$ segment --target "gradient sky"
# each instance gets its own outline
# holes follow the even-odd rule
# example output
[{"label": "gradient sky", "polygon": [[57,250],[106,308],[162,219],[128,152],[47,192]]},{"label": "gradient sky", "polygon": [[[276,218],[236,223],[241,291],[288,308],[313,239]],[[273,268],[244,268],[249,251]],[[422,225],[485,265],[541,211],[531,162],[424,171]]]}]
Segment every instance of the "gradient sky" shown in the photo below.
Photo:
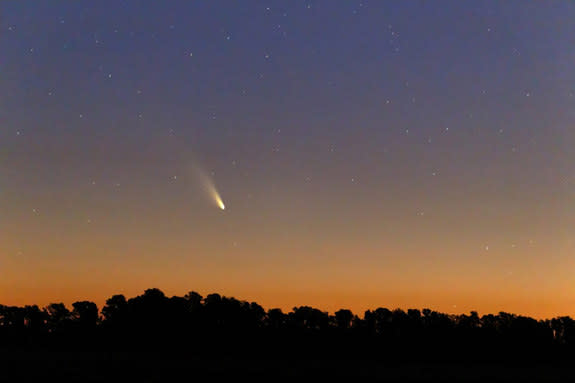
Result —
[{"label": "gradient sky", "polygon": [[[575,245],[571,228],[575,227],[575,3],[568,1],[409,1],[111,1],[0,2],[0,303],[20,305],[91,299],[100,305],[112,294],[136,295],[154,286],[171,295],[215,292],[287,310],[296,305],[310,305],[331,312],[344,306],[359,314],[372,307],[429,308],[449,313],[504,311],[540,317],[575,314]],[[215,185],[227,208],[221,211],[202,185],[207,177]]]}]

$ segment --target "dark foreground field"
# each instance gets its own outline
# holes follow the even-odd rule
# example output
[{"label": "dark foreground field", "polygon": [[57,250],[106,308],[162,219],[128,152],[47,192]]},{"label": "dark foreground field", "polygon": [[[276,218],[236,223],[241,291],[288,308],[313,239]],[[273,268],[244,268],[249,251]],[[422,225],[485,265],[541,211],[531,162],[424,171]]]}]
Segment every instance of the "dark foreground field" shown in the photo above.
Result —
[{"label": "dark foreground field", "polygon": [[37,382],[41,381],[66,382],[174,382],[217,381],[314,381],[318,382],[335,381],[358,382],[362,381],[393,382],[447,381],[452,382],[491,382],[495,381],[562,382],[575,381],[575,367],[573,363],[563,362],[528,363],[476,362],[392,362],[368,360],[282,359],[203,358],[195,356],[169,356],[164,354],[138,353],[106,353],[28,352],[5,352],[1,354],[1,382]]}]

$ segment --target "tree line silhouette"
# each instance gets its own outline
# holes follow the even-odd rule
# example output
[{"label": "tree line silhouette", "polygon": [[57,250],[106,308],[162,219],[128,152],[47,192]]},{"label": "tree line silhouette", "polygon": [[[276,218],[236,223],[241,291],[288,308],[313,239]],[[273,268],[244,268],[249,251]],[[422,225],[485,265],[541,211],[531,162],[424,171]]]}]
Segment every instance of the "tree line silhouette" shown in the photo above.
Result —
[{"label": "tree line silhouette", "polygon": [[286,313],[276,307],[267,311],[258,304],[210,293],[206,298],[194,291],[182,296],[167,297],[160,289],[152,288],[140,295],[129,299],[122,295],[111,296],[100,312],[95,302],[79,301],[72,304],[71,310],[62,303],[53,303],[41,309],[37,305],[20,307],[0,305],[0,349],[109,350],[161,350],[206,355],[257,355],[263,357],[286,356],[290,357],[331,358],[377,357],[423,359],[468,359],[519,358],[523,359],[572,357],[575,353],[575,321],[567,316],[543,320],[503,312],[479,316],[475,311],[468,314],[452,315],[425,309],[392,310],[385,308],[364,311],[363,318],[346,309],[340,309],[332,315],[310,306],[299,306]]}]

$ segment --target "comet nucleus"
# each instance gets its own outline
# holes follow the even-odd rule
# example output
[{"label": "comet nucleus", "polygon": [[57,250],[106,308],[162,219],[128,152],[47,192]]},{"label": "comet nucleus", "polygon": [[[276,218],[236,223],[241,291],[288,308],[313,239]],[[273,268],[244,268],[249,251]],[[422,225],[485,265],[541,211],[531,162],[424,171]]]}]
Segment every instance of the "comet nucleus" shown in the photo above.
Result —
[{"label": "comet nucleus", "polygon": [[217,192],[216,192],[214,197],[215,197],[217,203],[221,210],[225,210],[225,206],[221,198]]}]

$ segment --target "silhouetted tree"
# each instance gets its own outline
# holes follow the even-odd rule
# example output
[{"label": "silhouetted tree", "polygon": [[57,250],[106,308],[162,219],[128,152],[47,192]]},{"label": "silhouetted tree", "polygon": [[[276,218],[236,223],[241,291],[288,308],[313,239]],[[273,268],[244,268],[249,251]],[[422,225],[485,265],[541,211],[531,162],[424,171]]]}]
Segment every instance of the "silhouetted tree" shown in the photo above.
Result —
[{"label": "silhouetted tree", "polygon": [[286,320],[285,315],[282,311],[282,310],[278,308],[276,308],[268,310],[267,315],[267,324],[269,327],[277,330],[283,328],[285,325]]},{"label": "silhouetted tree", "polygon": [[73,310],[71,316],[77,323],[85,327],[95,327],[98,321],[99,317],[97,305],[95,303],[88,301],[79,301],[72,304]]},{"label": "silhouetted tree", "polygon": [[192,291],[188,293],[187,293],[184,298],[189,302],[189,307],[192,313],[193,312],[201,310],[203,298],[199,293]]},{"label": "silhouetted tree", "polygon": [[127,307],[128,309],[127,301],[124,295],[114,295],[106,301],[105,305],[102,309],[102,315],[105,321],[109,324],[120,324],[124,321],[127,314]]},{"label": "silhouetted tree", "polygon": [[292,312],[290,315],[291,321],[296,327],[312,330],[318,330],[327,329],[329,322],[329,315],[326,313],[314,308],[307,306],[302,306],[298,307],[294,307]]},{"label": "silhouetted tree", "polygon": [[344,330],[350,328],[354,317],[353,313],[350,310],[346,309],[341,309],[336,312],[335,313],[335,317],[336,323],[338,328]]},{"label": "silhouetted tree", "polygon": [[48,317],[47,320],[49,328],[49,331],[62,331],[67,327],[68,323],[71,318],[71,314],[70,312],[63,303],[52,303],[45,307],[44,310]]},{"label": "silhouetted tree", "polygon": [[391,336],[393,327],[392,325],[393,321],[393,313],[389,309],[385,308],[377,308],[373,313],[374,328],[376,333],[379,335],[384,335]]},{"label": "silhouetted tree", "polygon": [[39,333],[45,330],[47,319],[46,313],[39,309],[38,305],[33,305],[31,306],[25,306],[23,309],[26,327],[35,333]]},{"label": "silhouetted tree", "polygon": [[235,354],[257,353],[264,355],[316,356],[341,358],[358,353],[366,357],[406,358],[450,358],[472,360],[479,358],[513,358],[529,360],[547,355],[560,355],[575,356],[575,321],[567,316],[541,320],[504,312],[479,316],[477,312],[457,315],[449,315],[428,309],[389,309],[381,307],[374,310],[367,310],[361,319],[348,309],[339,309],[332,315],[310,306],[295,307],[288,314],[277,308],[266,311],[258,304],[212,293],[204,297],[193,290],[184,296],[167,297],[160,289],[152,288],[128,300],[122,295],[114,295],[107,300],[101,312],[101,320],[96,304],[89,301],[73,302],[71,311],[62,303],[52,303],[41,310],[36,306],[19,307],[0,305],[0,347],[51,346],[77,350],[99,347],[105,350],[131,348],[135,350],[174,350],[185,349],[192,353]]}]

